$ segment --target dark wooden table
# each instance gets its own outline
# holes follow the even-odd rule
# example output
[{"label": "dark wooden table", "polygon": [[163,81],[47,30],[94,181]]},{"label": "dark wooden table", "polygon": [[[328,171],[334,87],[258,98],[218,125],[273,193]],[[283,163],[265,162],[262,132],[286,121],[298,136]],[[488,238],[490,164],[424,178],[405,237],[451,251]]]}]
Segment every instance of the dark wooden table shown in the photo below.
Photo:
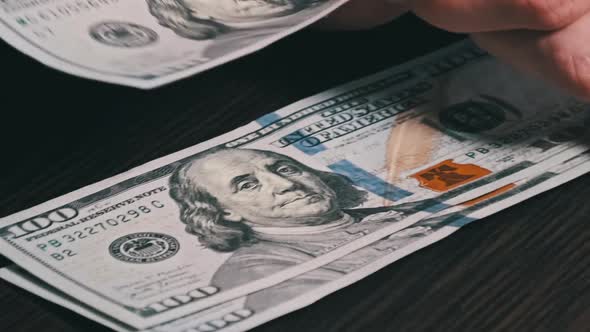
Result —
[{"label": "dark wooden table", "polygon": [[[4,44],[0,45],[3,63],[1,140],[2,146],[0,212],[2,216],[24,209],[223,133],[276,109],[310,95],[427,53],[464,37],[438,31],[409,16],[387,26],[372,31],[331,33],[315,31],[301,32],[260,52],[198,76],[153,91],[143,91],[78,79],[44,67]],[[408,257],[355,284],[327,297],[313,305],[258,327],[259,331],[590,331],[590,186],[590,176],[585,176],[526,202],[466,227],[448,238]],[[0,331],[106,331],[101,326],[0,280]],[[0,257],[0,267],[11,263]]]}]

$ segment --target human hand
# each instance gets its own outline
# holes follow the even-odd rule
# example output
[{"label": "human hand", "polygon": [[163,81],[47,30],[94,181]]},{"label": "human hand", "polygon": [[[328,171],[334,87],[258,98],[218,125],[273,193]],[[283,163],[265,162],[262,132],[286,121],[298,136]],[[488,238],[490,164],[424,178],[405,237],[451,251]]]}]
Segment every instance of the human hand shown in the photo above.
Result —
[{"label": "human hand", "polygon": [[404,5],[394,0],[352,0],[326,20],[329,27],[360,28],[368,28],[385,23],[408,10],[435,26],[453,32],[470,34],[476,43],[502,60],[534,75],[538,75],[550,80],[560,87],[581,98],[590,101],[590,43],[586,39],[590,34],[590,0],[407,0]]}]

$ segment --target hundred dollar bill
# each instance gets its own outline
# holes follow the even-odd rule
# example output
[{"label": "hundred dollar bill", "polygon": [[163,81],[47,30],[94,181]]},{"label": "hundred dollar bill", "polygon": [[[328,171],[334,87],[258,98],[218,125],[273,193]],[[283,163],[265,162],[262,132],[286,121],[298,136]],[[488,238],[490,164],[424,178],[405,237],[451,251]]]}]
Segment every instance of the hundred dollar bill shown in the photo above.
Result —
[{"label": "hundred dollar bill", "polygon": [[258,50],[320,19],[343,4],[346,0],[142,0],[135,1],[114,0],[6,0],[0,2],[0,37],[17,49],[44,64],[67,73],[91,79],[141,88],[152,88],[190,76]]},{"label": "hundred dollar bill", "polygon": [[[236,300],[154,327],[151,331],[181,332],[190,331],[208,332],[213,331],[242,331],[264,323],[279,316],[306,306],[329,294],[350,284],[409,254],[418,250],[451,234],[463,226],[516,204],[533,196],[576,178],[590,171],[590,155],[586,153],[527,178],[522,179],[495,191],[461,204],[465,209],[456,208],[456,212],[449,210],[419,222],[414,225],[393,234],[317,270],[310,271],[296,278]],[[67,308],[104,325],[116,331],[125,332],[136,330],[101,313],[56,289],[16,266],[12,266],[0,270],[0,277],[45,299]],[[333,278],[324,276],[336,273],[331,267],[339,264],[348,266],[348,271]]]},{"label": "hundred dollar bill", "polygon": [[0,219],[0,252],[51,285],[123,323],[141,330],[267,288],[321,267],[445,209],[455,208],[463,203],[572,158],[586,150],[588,106],[537,81],[523,77],[490,57],[467,41],[412,62],[300,101],[229,133],[19,213]]}]

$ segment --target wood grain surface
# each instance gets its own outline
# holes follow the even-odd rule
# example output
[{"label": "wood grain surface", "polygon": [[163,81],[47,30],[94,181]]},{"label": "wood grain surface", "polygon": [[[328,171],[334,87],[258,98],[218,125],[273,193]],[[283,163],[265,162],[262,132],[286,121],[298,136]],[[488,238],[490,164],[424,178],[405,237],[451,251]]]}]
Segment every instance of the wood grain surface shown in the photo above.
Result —
[{"label": "wood grain surface", "polygon": [[[144,91],[79,79],[47,68],[4,44],[0,44],[4,67],[2,79],[2,120],[0,124],[2,143],[2,171],[0,181],[0,217],[24,209],[226,132],[299,99],[428,53],[464,37],[435,30],[410,15],[384,27],[364,32],[327,32],[308,30],[281,41],[262,51],[203,74],[156,90]],[[590,176],[585,176],[495,215],[467,226],[448,238],[405,258],[359,282],[327,297],[308,307],[258,327],[258,331],[590,331],[590,203]],[[0,331],[108,331],[103,327],[0,280]],[[0,257],[0,266],[9,265],[9,261]]]}]

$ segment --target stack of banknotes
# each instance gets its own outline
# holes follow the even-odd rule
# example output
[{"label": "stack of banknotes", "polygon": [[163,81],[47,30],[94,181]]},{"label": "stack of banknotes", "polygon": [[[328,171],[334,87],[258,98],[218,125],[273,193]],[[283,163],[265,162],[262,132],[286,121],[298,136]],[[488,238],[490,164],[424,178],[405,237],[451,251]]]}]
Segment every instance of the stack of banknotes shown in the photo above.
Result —
[{"label": "stack of banknotes", "polygon": [[[243,331],[303,307],[449,235],[464,226],[590,172],[589,136],[590,106],[539,81],[519,74],[466,40],[422,58],[296,102],[233,131],[0,220],[0,253],[19,265],[1,269],[1,278],[118,331]],[[188,22],[161,22],[173,14],[160,15],[158,10],[174,11],[172,3],[196,6],[209,1],[148,1],[149,13],[158,17],[161,27],[106,25],[99,19],[89,34],[105,46],[126,48],[123,54],[96,62],[82,53],[64,49],[64,54],[80,56],[78,64],[62,55],[52,60],[2,31],[2,36],[21,49],[47,63],[78,75],[142,87],[153,87],[210,67],[217,60],[161,76],[154,73],[166,71],[154,65],[152,73],[141,71],[151,65],[133,67],[131,59],[183,65],[191,53],[177,45],[167,59],[152,58],[148,49],[159,40],[171,50],[173,24],[177,24],[176,38],[205,38],[207,33],[226,33],[235,40],[245,31],[210,19],[213,13],[192,17],[181,16]],[[342,1],[276,1],[294,6],[292,16],[307,15],[300,27],[336,8]],[[117,10],[138,5],[110,0],[87,0],[95,4],[75,12],[81,18],[98,10],[114,22]],[[56,12],[46,19],[58,29],[67,29],[67,21]],[[212,35],[200,43],[214,49],[219,38]],[[41,18],[23,18],[23,30]],[[287,33],[280,19],[276,27],[283,35]],[[48,36],[47,49],[59,49],[52,42]],[[87,60],[97,68],[77,66]],[[190,27],[202,27],[201,33],[187,31]],[[85,46],[63,41],[69,48]],[[147,22],[147,17],[136,16],[134,21]],[[34,1],[48,5],[57,1]]]},{"label": "stack of banknotes", "polygon": [[420,59],[319,94],[266,115],[241,128],[95,184],[0,220],[0,253],[19,265],[1,270],[2,278],[118,331],[243,331],[309,304],[368,275],[397,260],[447,236],[463,226],[579,176],[590,170],[588,135],[590,106],[511,70],[466,40]]}]

